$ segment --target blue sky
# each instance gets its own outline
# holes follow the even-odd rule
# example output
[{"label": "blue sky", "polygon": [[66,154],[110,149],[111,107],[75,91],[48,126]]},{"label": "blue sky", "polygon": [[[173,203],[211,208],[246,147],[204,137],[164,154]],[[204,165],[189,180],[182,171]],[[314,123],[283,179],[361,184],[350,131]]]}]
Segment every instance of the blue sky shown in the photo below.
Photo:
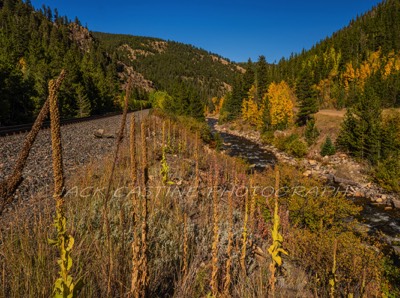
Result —
[{"label": "blue sky", "polygon": [[308,49],[315,43],[348,24],[351,19],[367,11],[381,1],[377,0],[308,0],[282,0],[278,1],[264,0],[188,0],[184,1],[172,0],[131,0],[127,1],[117,0],[112,1],[94,0],[81,1],[75,0],[31,0],[34,7],[40,7],[44,4],[53,8],[57,8],[60,15],[66,15],[72,20],[77,16],[83,25],[87,24],[90,30],[97,31],[156,37],[192,44],[238,62],[246,61],[250,58],[256,61],[260,55],[265,55],[268,62],[278,61],[282,57],[287,57],[293,52],[300,52],[303,48]]}]

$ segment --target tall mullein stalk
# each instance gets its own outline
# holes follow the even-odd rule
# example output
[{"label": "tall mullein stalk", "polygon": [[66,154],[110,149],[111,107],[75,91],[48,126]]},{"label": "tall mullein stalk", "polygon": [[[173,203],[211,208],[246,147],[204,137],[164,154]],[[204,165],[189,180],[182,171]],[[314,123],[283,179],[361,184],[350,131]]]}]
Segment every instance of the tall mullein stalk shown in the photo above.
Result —
[{"label": "tall mullein stalk", "polygon": [[254,182],[253,177],[251,177],[250,182],[250,190],[249,188],[250,194],[250,204],[249,225],[250,229],[254,231],[255,225],[255,216],[256,198],[255,191],[253,190],[254,186]]},{"label": "tall mullein stalk", "polygon": [[163,149],[166,145],[166,125],[164,120],[162,123],[162,147]]},{"label": "tall mullein stalk", "polygon": [[331,278],[329,279],[330,291],[329,293],[331,298],[334,298],[335,296],[335,290],[337,279],[336,273],[337,263],[336,265],[337,260],[336,255],[337,257],[337,248],[338,244],[337,239],[334,240],[333,253],[333,263],[331,271]]},{"label": "tall mullein stalk", "polygon": [[188,133],[186,129],[184,129],[183,132],[184,138],[183,136],[184,141],[183,142],[183,146],[182,151],[184,155],[187,149],[188,143]]},{"label": "tall mullein stalk", "polygon": [[113,271],[114,264],[113,263],[112,253],[113,251],[111,237],[111,229],[109,221],[108,212],[108,208],[110,197],[110,195],[115,169],[119,155],[120,147],[123,141],[128,109],[128,101],[130,94],[131,80],[128,83],[124,100],[124,108],[119,131],[117,136],[113,162],[110,174],[108,181],[107,189],[104,197],[103,208],[103,219],[105,227],[106,232],[108,255],[108,267],[107,290],[107,296],[111,296],[111,287]]},{"label": "tall mullein stalk", "polygon": [[145,135],[146,126],[143,121],[141,124],[141,167],[142,173],[141,194],[142,205],[141,212],[142,210],[141,219],[142,220],[141,227],[141,249],[139,263],[139,290],[140,288],[139,295],[141,297],[146,297],[147,289],[149,283],[148,264],[148,239],[147,241],[148,233],[148,193],[147,189],[148,185],[148,171],[147,154],[146,133]]},{"label": "tall mullein stalk", "polygon": [[153,157],[156,153],[157,145],[157,119],[153,119],[153,127],[152,125],[153,133],[152,132],[153,140],[153,148],[152,153],[153,151]]},{"label": "tall mullein stalk", "polygon": [[64,181],[61,136],[60,121],[57,93],[65,76],[64,69],[56,81],[52,80],[49,83],[49,103],[51,127],[52,157],[54,184],[54,192],[53,197],[56,204],[56,212],[54,220],[54,225],[57,231],[56,239],[49,239],[49,243],[55,246],[59,249],[60,257],[57,262],[60,269],[58,278],[55,282],[53,291],[54,297],[76,297],[82,285],[81,280],[75,283],[70,273],[73,261],[71,256],[71,252],[74,244],[74,238],[67,234],[67,220],[65,216],[63,192],[64,186]]},{"label": "tall mullein stalk", "polygon": [[188,272],[188,223],[187,214],[188,213],[184,212],[183,221],[184,224],[183,229],[184,227],[183,236],[184,234],[183,243],[183,262],[182,273],[182,277],[185,278]]},{"label": "tall mullein stalk", "polygon": [[366,284],[366,269],[364,266],[362,274],[362,280],[360,294],[361,292],[361,297],[364,297]]},{"label": "tall mullein stalk", "polygon": [[217,162],[215,160],[215,166],[214,170],[215,170],[214,182],[213,193],[213,232],[212,255],[212,272],[210,285],[213,297],[214,296],[215,298],[218,294],[218,273],[219,269],[218,262],[218,256],[219,234],[219,222],[218,201],[218,197],[219,175],[219,170],[217,166]]},{"label": "tall mullein stalk", "polygon": [[132,188],[136,187],[137,179],[137,173],[136,152],[136,132],[135,113],[131,113],[130,126],[130,132],[129,130],[130,138],[130,154],[131,172]]},{"label": "tall mullein stalk", "polygon": [[195,150],[194,154],[195,160],[195,190],[197,191],[199,187],[199,141],[198,132],[196,132],[195,141]]},{"label": "tall mullein stalk", "polygon": [[176,126],[175,122],[172,126],[172,144],[174,144],[174,147],[177,143],[176,138]]},{"label": "tall mullein stalk", "polygon": [[245,203],[245,209],[243,225],[242,240],[242,245],[240,261],[242,271],[243,275],[246,275],[246,258],[247,248],[248,228],[248,223],[249,201],[250,191],[247,192]]},{"label": "tall mullein stalk", "polygon": [[171,121],[172,120],[168,119],[168,127],[167,142],[167,146],[170,147],[171,147],[172,142],[171,141]]},{"label": "tall mullein stalk", "polygon": [[[50,95],[45,102],[34,123],[30,131],[26,137],[21,151],[20,152],[14,169],[11,175],[5,180],[0,183],[0,217],[4,209],[7,205],[11,203],[14,198],[13,194],[22,181],[22,173],[24,168],[31,149],[38,134],[45,120],[49,113],[50,99]],[[63,69],[59,77],[55,83],[54,87],[58,90],[65,76],[65,72]]]},{"label": "tall mullein stalk", "polygon": [[140,251],[140,240],[137,225],[138,224],[139,212],[137,195],[135,189],[137,185],[137,173],[136,150],[136,130],[135,115],[136,114],[132,113],[130,127],[130,150],[131,172],[131,176],[133,192],[132,199],[132,207],[133,205],[132,215],[134,231],[134,239],[132,243],[132,265],[131,286],[131,290],[130,297],[139,297],[138,281],[139,277],[139,269],[138,267]]},{"label": "tall mullein stalk", "polygon": [[280,177],[278,168],[276,168],[275,179],[276,179],[275,186],[275,193],[274,200],[275,198],[274,210],[273,223],[272,236],[273,244],[269,247],[268,252],[271,257],[271,262],[269,266],[270,275],[269,282],[271,297],[275,297],[276,272],[277,268],[282,265],[282,261],[281,254],[288,254],[283,248],[282,250],[283,236],[279,233],[280,226],[279,207],[278,203],[279,193],[279,183]]},{"label": "tall mullein stalk", "polygon": [[232,259],[233,241],[233,196],[232,192],[228,192],[228,205],[229,209],[228,213],[229,219],[229,227],[228,238],[227,253],[226,270],[226,274],[224,284],[224,296],[226,297],[230,297],[231,272]]}]

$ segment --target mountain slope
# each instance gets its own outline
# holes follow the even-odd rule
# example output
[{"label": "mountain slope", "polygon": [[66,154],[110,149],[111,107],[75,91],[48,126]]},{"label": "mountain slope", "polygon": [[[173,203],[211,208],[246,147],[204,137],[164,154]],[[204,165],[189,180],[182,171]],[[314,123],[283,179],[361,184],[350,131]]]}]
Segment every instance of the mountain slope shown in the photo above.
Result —
[{"label": "mountain slope", "polygon": [[168,91],[173,94],[177,84],[183,83],[192,87],[199,93],[203,100],[205,100],[213,96],[220,96],[229,90],[236,74],[240,73],[244,70],[237,65],[219,56],[193,46],[171,41],[154,38],[115,34],[111,34],[96,32],[92,33],[101,43],[106,50],[125,65],[140,73],[147,79],[154,83],[154,88]]},{"label": "mountain slope", "polygon": [[286,80],[294,86],[301,78],[301,73],[304,69],[313,76],[309,87],[316,90],[321,107],[337,107],[350,106],[354,104],[353,100],[356,94],[363,90],[366,84],[372,85],[378,92],[384,107],[400,106],[400,34],[400,2],[396,0],[388,0],[382,2],[365,14],[350,22],[348,26],[338,31],[331,36],[318,43],[311,49],[296,55],[292,55],[289,59],[283,59],[276,65],[269,67],[269,81],[275,81]]},{"label": "mountain slope", "polygon": [[44,6],[41,10],[35,10],[30,3],[19,0],[5,0],[0,2],[0,126],[32,121],[38,111],[47,97],[48,91],[47,85],[49,80],[57,76],[62,68],[66,69],[67,74],[59,94],[62,117],[79,117],[111,111],[117,108],[114,99],[118,91],[117,66],[99,46],[98,42],[91,36],[87,29],[80,26],[79,21],[72,22],[66,17],[60,17],[55,9],[54,13],[50,8]]},{"label": "mountain slope", "polygon": [[190,105],[197,105],[199,110],[211,97],[223,95],[229,89],[233,79],[242,69],[229,61],[189,45],[152,38],[89,32],[87,28],[82,27],[78,19],[72,22],[65,16],[60,16],[57,11],[45,6],[37,11],[29,1],[15,0],[0,0],[0,125],[11,125],[32,121],[47,97],[48,91],[47,85],[49,80],[57,76],[63,68],[67,70],[67,75],[60,91],[59,97],[62,117],[82,117],[94,114],[99,114],[121,109],[121,92],[124,88],[128,78],[132,79],[134,87],[131,99],[147,99],[149,90],[165,90],[173,96],[180,96],[182,101],[190,101]]}]

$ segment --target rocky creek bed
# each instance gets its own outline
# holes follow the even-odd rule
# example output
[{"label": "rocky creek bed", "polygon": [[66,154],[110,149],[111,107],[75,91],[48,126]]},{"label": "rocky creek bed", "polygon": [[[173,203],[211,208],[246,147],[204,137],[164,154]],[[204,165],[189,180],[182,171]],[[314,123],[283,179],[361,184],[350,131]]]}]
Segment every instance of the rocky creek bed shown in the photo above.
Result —
[{"label": "rocky creek bed", "polygon": [[[272,165],[277,161],[295,166],[302,169],[304,176],[321,180],[326,183],[340,188],[344,191],[348,198],[354,201],[358,205],[362,206],[363,209],[358,220],[363,223],[363,226],[369,230],[371,234],[383,233],[388,243],[400,254],[400,197],[396,194],[391,194],[387,193],[376,185],[368,181],[366,176],[362,175],[362,166],[352,160],[345,154],[339,154],[329,157],[321,158],[320,160],[304,158],[294,158],[283,152],[271,145],[262,144],[259,132],[253,131],[242,131],[232,130],[225,125],[218,125],[218,120],[214,118],[208,118],[207,121],[212,131],[219,133],[223,141],[222,149],[228,154],[232,156],[239,156],[245,159],[257,170],[262,170]],[[342,165],[345,169],[345,173],[343,173]],[[349,179],[353,176],[358,179]]]}]

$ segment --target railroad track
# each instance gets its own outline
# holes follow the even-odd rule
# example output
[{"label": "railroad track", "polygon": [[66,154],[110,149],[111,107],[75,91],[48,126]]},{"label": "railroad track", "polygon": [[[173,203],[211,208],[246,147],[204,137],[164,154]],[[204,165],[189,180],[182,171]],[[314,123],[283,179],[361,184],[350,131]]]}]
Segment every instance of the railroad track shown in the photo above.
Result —
[{"label": "railroad track", "polygon": [[[119,115],[122,115],[122,112],[116,112],[114,113],[110,113],[102,115],[96,115],[87,117],[77,118],[61,119],[61,126],[71,124],[90,121]],[[33,123],[28,123],[30,124],[24,124],[12,126],[8,126],[0,127],[0,136],[5,136],[9,135],[18,134],[30,131],[33,125]],[[48,128],[50,127],[50,121],[45,121],[42,126],[41,129]]]}]

